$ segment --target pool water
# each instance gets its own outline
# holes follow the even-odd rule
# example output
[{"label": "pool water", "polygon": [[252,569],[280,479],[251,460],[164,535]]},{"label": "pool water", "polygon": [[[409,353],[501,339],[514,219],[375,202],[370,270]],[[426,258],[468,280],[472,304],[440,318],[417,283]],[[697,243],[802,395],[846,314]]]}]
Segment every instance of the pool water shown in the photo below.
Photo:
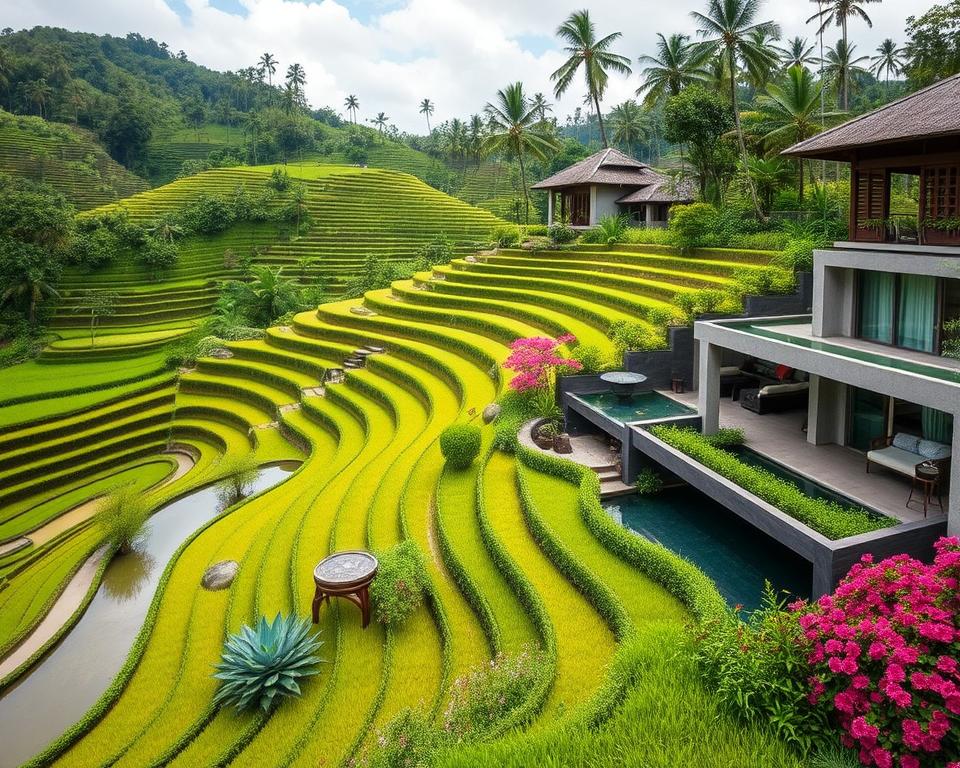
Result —
[{"label": "pool water", "polygon": [[626,399],[622,399],[611,393],[577,394],[581,400],[613,419],[622,423],[645,421],[696,414],[696,410],[675,401],[655,391],[649,391],[633,395]]},{"label": "pool water", "polygon": [[810,596],[812,569],[808,562],[694,488],[667,489],[656,496],[624,496],[604,506],[608,512],[630,530],[659,543],[697,565],[715,582],[722,595],[731,606],[742,605],[747,612],[760,607],[765,581],[769,581],[776,591],[789,593],[789,599]]}]

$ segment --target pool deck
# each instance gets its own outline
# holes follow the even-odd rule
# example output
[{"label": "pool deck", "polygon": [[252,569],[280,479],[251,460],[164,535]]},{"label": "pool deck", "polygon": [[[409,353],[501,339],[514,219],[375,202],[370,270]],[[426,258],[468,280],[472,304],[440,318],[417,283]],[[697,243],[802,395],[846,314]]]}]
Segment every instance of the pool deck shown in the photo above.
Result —
[{"label": "pool deck", "polygon": [[[874,466],[868,475],[864,455],[849,448],[833,444],[819,446],[808,443],[803,428],[807,415],[805,410],[759,415],[742,407],[739,403],[723,397],[720,404],[720,425],[744,429],[748,446],[799,473],[809,476],[822,484],[867,506],[906,522],[920,521],[924,519],[922,504],[917,502],[917,493],[909,508],[905,506],[912,485],[908,479]],[[697,391],[680,394],[661,392],[666,396],[692,407],[697,406]],[[934,501],[928,511],[928,520],[946,518]],[[948,494],[943,490],[943,505],[948,508]]]}]

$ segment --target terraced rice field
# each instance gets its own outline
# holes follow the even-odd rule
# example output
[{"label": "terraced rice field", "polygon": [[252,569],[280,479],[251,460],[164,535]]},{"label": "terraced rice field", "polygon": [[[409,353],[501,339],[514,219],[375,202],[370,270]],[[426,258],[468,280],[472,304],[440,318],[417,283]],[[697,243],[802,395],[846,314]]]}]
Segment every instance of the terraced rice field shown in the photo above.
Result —
[{"label": "terraced rice field", "polygon": [[[190,237],[180,242],[180,259],[159,284],[138,264],[122,264],[92,273],[74,269],[63,277],[62,296],[53,325],[63,339],[47,349],[47,356],[74,355],[78,349],[90,350],[86,340],[89,318],[80,310],[83,292],[91,287],[113,289],[121,295],[115,314],[101,319],[100,355],[108,355],[121,346],[125,354],[137,349],[153,348],[188,329],[209,313],[217,295],[217,280],[240,277],[237,269],[224,260],[226,251],[240,257],[260,248],[255,262],[281,266],[289,276],[306,282],[323,277],[331,280],[330,292],[335,295],[345,281],[360,272],[367,257],[400,261],[413,258],[421,246],[442,235],[463,253],[488,236],[492,228],[503,223],[493,215],[435,190],[411,176],[395,172],[339,166],[287,166],[288,172],[307,186],[312,229],[298,239],[283,239],[274,224],[237,224],[222,235]],[[121,203],[133,220],[148,224],[164,213],[173,213],[202,193],[230,196],[241,185],[251,192],[263,189],[273,166],[208,171],[126,199]]]},{"label": "terraced rice field", "polygon": [[[523,709],[536,732],[546,732],[590,712],[622,643],[651,627],[675,637],[693,610],[645,574],[662,554],[611,524],[595,503],[595,478],[530,465],[490,448],[491,430],[485,427],[483,456],[468,471],[445,470],[438,446],[439,432],[456,421],[478,421],[478,412],[505,390],[499,367],[515,337],[572,332],[583,342],[604,346],[611,321],[642,318],[680,291],[726,284],[733,269],[765,263],[765,254],[714,253],[691,257],[637,250],[579,250],[534,254],[510,250],[476,260],[459,259],[356,300],[331,302],[297,316],[290,326],[270,328],[264,340],[231,343],[228,359],[203,359],[176,382],[144,365],[142,378],[105,390],[99,365],[114,365],[118,375],[143,357],[78,363],[79,351],[62,348],[34,366],[62,372],[61,381],[87,366],[87,387],[33,403],[19,418],[0,407],[0,542],[27,537],[102,494],[118,477],[136,483],[157,503],[217,478],[219,456],[256,451],[261,462],[303,456],[303,466],[286,481],[210,524],[178,554],[142,636],[118,681],[80,724],[50,748],[37,765],[346,765],[372,745],[377,730],[407,706],[439,714],[454,678],[495,654],[539,644],[547,659],[543,684],[533,688]],[[399,630],[361,629],[354,608],[345,602],[323,612],[320,626],[327,663],[302,695],[266,717],[213,709],[211,669],[227,632],[277,611],[309,615],[313,565],[330,551],[355,548],[383,549],[405,538],[414,540],[426,558],[432,585],[429,602]],[[27,635],[97,544],[93,527],[83,519],[53,537],[0,557],[0,653]],[[306,170],[321,250],[324,224],[348,228],[336,200],[376,190],[388,172]],[[196,586],[206,566],[228,558],[241,563],[238,578],[226,592],[201,592]],[[339,384],[325,384],[325,373],[365,344],[385,348]],[[176,201],[177,184],[131,200],[132,215],[145,217]],[[159,485],[173,470],[167,448],[189,451],[197,465],[174,483]],[[263,173],[248,170],[203,174],[206,179],[257,182]],[[366,231],[394,225],[370,202]],[[299,242],[270,250],[279,264],[295,257]],[[439,194],[419,186],[417,203],[428,209]],[[459,235],[469,238],[474,219],[465,217]]]},{"label": "terraced rice field", "polygon": [[37,118],[15,116],[0,109],[0,167],[6,173],[48,184],[61,193],[81,211],[121,199],[147,189],[148,183],[127,170],[108,156],[97,141],[83,131],[64,124],[48,123]]}]

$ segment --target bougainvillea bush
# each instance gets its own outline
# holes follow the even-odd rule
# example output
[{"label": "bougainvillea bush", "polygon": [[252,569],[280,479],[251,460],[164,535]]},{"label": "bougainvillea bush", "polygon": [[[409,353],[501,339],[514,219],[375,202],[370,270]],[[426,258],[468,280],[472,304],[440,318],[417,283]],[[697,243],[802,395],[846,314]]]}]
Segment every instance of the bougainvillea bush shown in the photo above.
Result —
[{"label": "bougainvillea bush", "polygon": [[577,340],[571,335],[565,335],[554,339],[546,337],[533,337],[516,339],[511,345],[511,353],[503,364],[504,368],[516,372],[509,385],[514,391],[522,392],[544,388],[552,389],[558,369],[578,371],[583,367],[579,361],[561,356],[559,347],[573,343]]},{"label": "bougainvillea bush", "polygon": [[821,597],[812,607],[801,603],[794,606],[806,640],[810,645],[810,703],[825,705],[840,722],[843,743],[858,750],[862,764],[884,768],[960,768],[960,630],[957,613],[960,608],[960,539],[944,538],[937,543],[935,559],[931,566],[903,554],[875,562],[869,555],[852,568],[833,595]]}]

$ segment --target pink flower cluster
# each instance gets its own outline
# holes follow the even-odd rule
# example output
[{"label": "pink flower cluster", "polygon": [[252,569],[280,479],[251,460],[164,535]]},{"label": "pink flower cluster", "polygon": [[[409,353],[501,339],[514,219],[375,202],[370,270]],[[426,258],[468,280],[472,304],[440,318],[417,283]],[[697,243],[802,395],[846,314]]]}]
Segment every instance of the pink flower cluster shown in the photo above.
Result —
[{"label": "pink flower cluster", "polygon": [[944,537],[937,542],[935,560],[931,566],[902,554],[875,563],[869,554],[853,567],[832,596],[824,596],[811,607],[801,602],[791,607],[803,613],[798,620],[811,649],[808,660],[812,668],[809,702],[832,707],[844,731],[842,739],[847,746],[858,748],[861,764],[881,768],[960,768],[960,626],[957,619],[960,608],[960,539]]},{"label": "pink flower cluster", "polygon": [[575,337],[568,334],[555,339],[544,337],[519,338],[511,344],[511,353],[502,366],[517,373],[510,383],[511,388],[521,392],[551,386],[556,369],[561,367],[579,371],[582,367],[578,361],[561,357],[558,352],[559,346],[576,342]]}]

